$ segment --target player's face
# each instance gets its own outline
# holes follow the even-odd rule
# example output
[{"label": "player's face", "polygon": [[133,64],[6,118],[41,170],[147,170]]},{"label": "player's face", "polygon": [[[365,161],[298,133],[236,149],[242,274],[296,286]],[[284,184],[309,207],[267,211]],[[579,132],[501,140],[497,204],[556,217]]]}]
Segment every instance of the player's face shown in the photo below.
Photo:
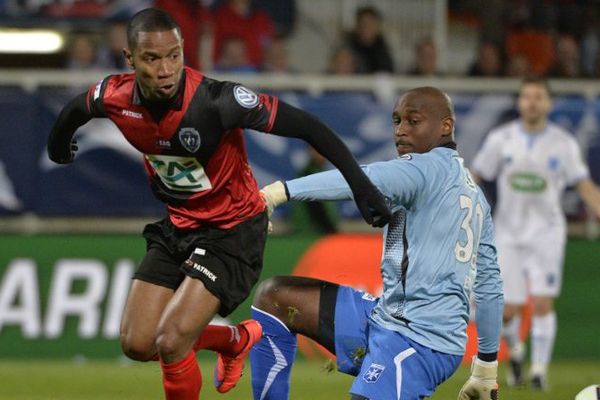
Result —
[{"label": "player's face", "polygon": [[394,138],[395,143],[398,154],[401,155],[412,152],[417,153],[424,153],[441,144],[444,138],[452,134],[453,124],[454,122],[451,116],[441,116],[434,109],[435,103],[428,95],[421,95],[417,93],[410,92],[399,99],[393,112]]},{"label": "player's face", "polygon": [[518,101],[518,107],[521,117],[526,123],[534,125],[547,118],[551,108],[551,98],[545,86],[541,84],[533,83],[523,85],[520,91]]},{"label": "player's face", "polygon": [[131,51],[126,50],[126,57],[131,67],[135,69],[136,80],[145,98],[156,101],[170,99],[176,94],[183,71],[183,42],[177,30],[150,32],[138,32],[137,47]]}]

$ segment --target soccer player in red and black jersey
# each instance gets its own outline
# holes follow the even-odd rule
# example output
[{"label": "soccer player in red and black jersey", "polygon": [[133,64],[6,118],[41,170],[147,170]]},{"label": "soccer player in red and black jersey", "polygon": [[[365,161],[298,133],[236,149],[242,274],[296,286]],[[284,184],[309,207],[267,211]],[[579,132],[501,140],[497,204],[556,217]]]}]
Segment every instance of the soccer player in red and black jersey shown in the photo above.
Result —
[{"label": "soccer player in red and black jersey", "polygon": [[226,317],[247,297],[260,276],[268,221],[266,207],[248,164],[242,129],[249,128],[281,136],[300,138],[306,141],[327,158],[341,171],[353,190],[355,202],[367,222],[380,227],[389,221],[390,213],[383,196],[366,177],[343,142],[325,125],[310,115],[267,94],[257,94],[237,83],[217,81],[183,65],[181,30],[168,14],[158,9],[146,9],[135,15],[128,24],[128,47],[123,54],[135,73],[108,76],[68,103],[61,112],[49,136],[48,149],[50,159],[58,163],[71,163],[77,148],[73,139],[76,129],[93,118],[109,118],[115,123],[129,142],[141,152],[153,191],[167,205],[168,217],[143,229],[148,251],[135,274],[121,325],[121,344],[126,355],[140,362],[159,358],[163,374],[163,385],[167,399],[197,399],[201,388],[201,374],[195,358],[196,349],[210,349],[218,353],[215,381],[218,392],[226,392],[234,386],[242,372],[243,362],[253,344],[261,338],[261,328],[256,321],[245,321],[234,328],[208,325],[216,313]]}]

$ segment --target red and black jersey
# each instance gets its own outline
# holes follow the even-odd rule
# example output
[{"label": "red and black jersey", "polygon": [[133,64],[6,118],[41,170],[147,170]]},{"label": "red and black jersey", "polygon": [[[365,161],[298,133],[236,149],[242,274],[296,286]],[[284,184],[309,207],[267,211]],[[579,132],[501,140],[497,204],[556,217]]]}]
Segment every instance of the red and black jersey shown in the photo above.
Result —
[{"label": "red and black jersey", "polygon": [[157,122],[148,108],[144,106],[133,73],[109,76],[90,88],[87,97],[88,110],[93,117],[108,117],[115,123],[128,141],[144,155],[144,162],[154,193],[167,204],[171,221],[179,228],[190,229],[202,226],[229,228],[263,211],[265,206],[248,163],[242,127],[267,132],[271,131],[277,113],[278,98],[262,94],[258,95],[241,85],[230,82],[221,82],[205,77],[200,72],[185,67],[178,96]]}]

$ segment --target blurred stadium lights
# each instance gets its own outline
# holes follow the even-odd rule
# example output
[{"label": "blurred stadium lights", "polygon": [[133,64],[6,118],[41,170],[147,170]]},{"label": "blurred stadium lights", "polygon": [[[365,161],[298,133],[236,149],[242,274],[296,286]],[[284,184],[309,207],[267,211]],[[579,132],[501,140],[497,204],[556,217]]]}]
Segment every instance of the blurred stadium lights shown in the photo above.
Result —
[{"label": "blurred stadium lights", "polygon": [[21,54],[46,54],[57,53],[63,50],[65,42],[63,35],[57,31],[51,30],[29,29],[10,29],[2,28],[0,31],[0,53]]}]

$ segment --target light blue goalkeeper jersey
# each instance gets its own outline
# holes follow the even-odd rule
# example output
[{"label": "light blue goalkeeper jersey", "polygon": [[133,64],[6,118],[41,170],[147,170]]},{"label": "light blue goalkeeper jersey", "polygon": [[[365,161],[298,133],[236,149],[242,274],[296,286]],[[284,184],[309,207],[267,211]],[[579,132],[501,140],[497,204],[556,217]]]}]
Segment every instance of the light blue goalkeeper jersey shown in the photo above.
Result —
[{"label": "light blue goalkeeper jersey", "polygon": [[[503,305],[502,284],[496,254],[490,208],[481,190],[473,181],[461,158],[456,151],[445,147],[440,147],[423,154],[411,153],[389,161],[373,163],[362,167],[370,179],[390,201],[393,217],[384,229],[384,245],[381,264],[383,292],[371,315],[372,321],[388,329],[396,331],[429,348],[446,353],[460,355],[464,353],[467,339],[466,329],[469,318],[470,292],[474,289],[480,352],[489,353],[498,351]],[[291,200],[329,200],[352,199],[352,194],[345,180],[336,169],[286,182]]]}]

